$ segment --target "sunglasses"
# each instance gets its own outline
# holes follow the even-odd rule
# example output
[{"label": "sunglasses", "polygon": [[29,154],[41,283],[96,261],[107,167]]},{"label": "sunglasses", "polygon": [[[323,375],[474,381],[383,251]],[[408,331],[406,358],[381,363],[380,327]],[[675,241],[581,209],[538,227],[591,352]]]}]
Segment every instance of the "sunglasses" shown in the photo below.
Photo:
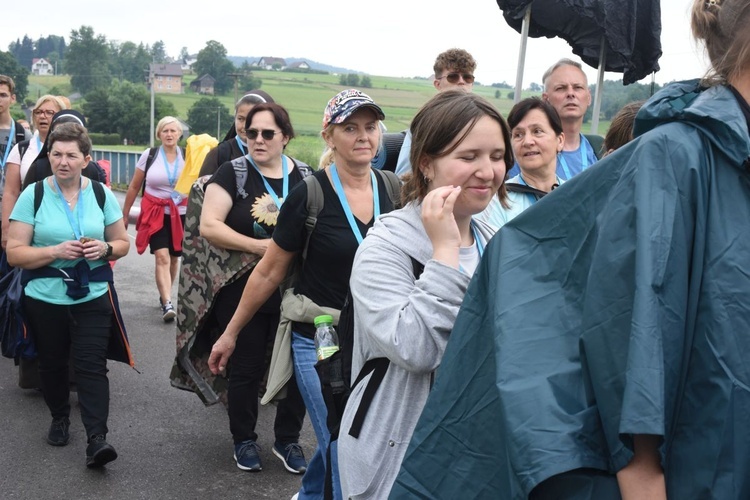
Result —
[{"label": "sunglasses", "polygon": [[469,84],[473,83],[475,79],[474,75],[466,73],[460,74],[462,73],[450,73],[437,79],[439,80],[445,78],[446,78],[449,83],[454,84],[458,83],[462,77],[464,82]]},{"label": "sunglasses", "polygon": [[260,131],[256,129],[246,129],[246,133],[247,137],[251,140],[256,140],[259,134],[261,135],[264,140],[269,141],[273,140],[274,136],[277,134],[282,134],[282,132],[280,131],[269,130],[265,129]]}]

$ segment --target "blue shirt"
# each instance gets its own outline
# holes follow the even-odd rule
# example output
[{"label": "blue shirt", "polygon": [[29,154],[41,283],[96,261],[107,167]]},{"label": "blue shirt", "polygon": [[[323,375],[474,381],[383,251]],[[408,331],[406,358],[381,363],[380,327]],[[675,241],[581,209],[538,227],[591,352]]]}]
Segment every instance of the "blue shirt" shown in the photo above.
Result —
[{"label": "blue shirt", "polygon": [[[57,194],[45,179],[44,184],[44,196],[35,217],[34,214],[34,184],[29,185],[20,195],[9,219],[32,225],[34,229],[31,243],[32,247],[44,247],[56,245],[64,241],[74,239],[74,232],[66,213]],[[82,204],[85,216],[83,222],[82,235],[104,241],[104,228],[122,218],[122,212],[115,196],[109,189],[105,187],[106,200],[103,211],[99,206],[90,181],[79,195],[79,200],[73,210],[73,217],[75,221]],[[78,300],[73,299],[66,294],[67,288],[61,278],[39,278],[31,281],[26,285],[24,292],[29,297],[53,304],[68,305],[86,302],[105,294],[108,288],[107,282],[91,282],[89,286],[90,294]],[[74,266],[83,258],[74,260],[58,259],[48,265],[60,269]],[[104,260],[87,261],[92,269],[109,263]]]}]

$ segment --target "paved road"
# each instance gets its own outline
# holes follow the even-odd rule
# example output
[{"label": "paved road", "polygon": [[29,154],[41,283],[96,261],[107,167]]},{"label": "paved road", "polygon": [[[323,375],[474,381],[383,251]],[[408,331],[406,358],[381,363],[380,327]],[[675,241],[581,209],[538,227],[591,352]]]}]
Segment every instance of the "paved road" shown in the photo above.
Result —
[{"label": "paved road", "polygon": [[[264,468],[260,473],[248,473],[237,469],[232,458],[232,443],[225,409],[220,405],[205,407],[196,395],[171,388],[168,377],[175,353],[175,326],[163,324],[158,308],[158,297],[153,280],[153,258],[149,255],[138,255],[133,244],[129,255],[119,261],[114,268],[119,297],[139,373],[122,363],[109,362],[111,398],[108,440],[115,446],[120,456],[103,470],[89,470],[84,467],[85,436],[78,411],[76,395],[72,393],[71,438],[69,446],[58,448],[49,446],[45,440],[50,418],[40,392],[17,388],[17,370],[10,359],[0,358],[0,498],[5,499],[234,499],[288,499],[299,489],[300,477],[286,472],[281,463],[271,452],[274,407],[261,407],[258,430]],[[311,457],[315,444],[315,438],[307,418],[301,441],[307,457]],[[132,223],[128,233],[134,235]]]}]

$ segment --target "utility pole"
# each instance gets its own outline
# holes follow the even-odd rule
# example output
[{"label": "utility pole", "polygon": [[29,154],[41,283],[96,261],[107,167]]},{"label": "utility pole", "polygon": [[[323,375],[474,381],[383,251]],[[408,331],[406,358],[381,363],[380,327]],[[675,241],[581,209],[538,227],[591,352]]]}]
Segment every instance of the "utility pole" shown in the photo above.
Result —
[{"label": "utility pole", "polygon": [[238,99],[238,78],[244,75],[241,73],[227,73],[227,76],[232,77],[233,77],[234,81],[234,102],[236,103]]},{"label": "utility pole", "polygon": [[154,64],[150,64],[149,69],[150,95],[150,147],[153,148],[155,139],[155,100],[154,77],[154,71],[153,73]]},{"label": "utility pole", "polygon": [[221,106],[220,106],[218,107],[217,108],[217,138],[221,138],[220,130],[221,124],[220,118],[221,114]]}]

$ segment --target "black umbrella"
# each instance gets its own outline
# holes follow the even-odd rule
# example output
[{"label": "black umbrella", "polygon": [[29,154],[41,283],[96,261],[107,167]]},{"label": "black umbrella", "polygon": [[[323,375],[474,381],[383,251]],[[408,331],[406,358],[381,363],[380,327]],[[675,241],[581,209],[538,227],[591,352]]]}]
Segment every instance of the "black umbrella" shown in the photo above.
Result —
[{"label": "black umbrella", "polygon": [[[599,70],[600,75],[594,107],[594,119],[599,108],[600,90],[604,71],[623,73],[624,85],[635,82],[659,70],[658,60],[662,54],[660,41],[661,27],[660,0],[496,0],[507,23],[522,35],[522,52],[525,51],[525,37],[563,38],[572,47],[572,51],[585,63]],[[522,76],[523,53],[519,65],[519,72]],[[516,88],[516,95],[520,95],[520,88]]]}]

